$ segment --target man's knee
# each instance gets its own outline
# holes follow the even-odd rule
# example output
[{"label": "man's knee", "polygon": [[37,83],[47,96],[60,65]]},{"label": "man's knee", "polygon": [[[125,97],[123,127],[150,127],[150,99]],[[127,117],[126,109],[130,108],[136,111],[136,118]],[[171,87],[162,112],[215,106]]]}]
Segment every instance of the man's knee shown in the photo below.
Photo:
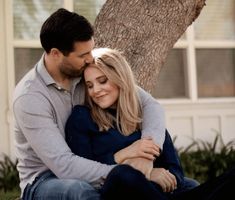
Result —
[{"label": "man's knee", "polygon": [[35,198],[42,199],[52,199],[52,200],[56,199],[60,199],[81,200],[100,200],[100,196],[98,192],[91,185],[86,182],[74,179],[65,179],[51,178],[53,179],[46,180],[39,185],[35,192]]},{"label": "man's knee", "polygon": [[196,180],[191,178],[185,177],[184,178],[184,184],[187,189],[191,189],[198,186],[199,185],[201,184]]},{"label": "man's knee", "polygon": [[200,185],[200,183],[196,180],[191,178],[185,177],[184,176],[184,180],[182,185],[173,192],[175,193],[179,193],[187,191],[192,189]]},{"label": "man's knee", "polygon": [[65,186],[64,191],[64,195],[65,195],[67,199],[76,200],[74,199],[83,200],[98,200],[100,199],[99,194],[91,185],[87,183],[87,182],[70,179],[68,180],[66,180],[64,186]]}]

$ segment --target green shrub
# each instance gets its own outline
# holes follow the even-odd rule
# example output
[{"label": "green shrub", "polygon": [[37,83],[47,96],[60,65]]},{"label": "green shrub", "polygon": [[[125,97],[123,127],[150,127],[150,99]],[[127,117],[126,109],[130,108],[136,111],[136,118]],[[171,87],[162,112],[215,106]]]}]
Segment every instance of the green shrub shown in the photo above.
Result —
[{"label": "green shrub", "polygon": [[235,140],[231,141],[226,144],[225,145],[220,134],[217,134],[213,142],[211,143],[200,140],[194,141],[188,147],[183,149],[179,149],[178,151],[181,161],[182,166],[184,170],[186,176],[193,178],[197,180],[202,183],[219,175],[230,168],[235,166],[235,147],[234,149]]},{"label": "green shrub", "polygon": [[3,158],[4,159],[0,161],[0,190],[4,192],[11,191],[17,189],[18,189],[19,185],[19,179],[18,172],[16,167],[17,163],[17,161],[13,162],[7,155],[4,155]]},{"label": "green shrub", "polygon": [[20,195],[20,189],[18,188],[17,188],[13,189],[14,190],[4,192],[3,190],[0,190],[0,200],[19,200],[20,198],[19,199]]}]

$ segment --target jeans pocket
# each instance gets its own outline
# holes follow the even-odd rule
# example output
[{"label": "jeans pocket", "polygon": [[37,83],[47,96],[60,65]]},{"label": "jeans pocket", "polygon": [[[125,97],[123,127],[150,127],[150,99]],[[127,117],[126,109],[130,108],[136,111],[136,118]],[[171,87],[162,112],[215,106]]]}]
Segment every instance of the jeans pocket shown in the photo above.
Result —
[{"label": "jeans pocket", "polygon": [[32,189],[31,191],[32,187],[32,184],[27,184],[25,188],[23,193],[22,200],[32,200]]},{"label": "jeans pocket", "polygon": [[48,170],[48,171],[42,173],[42,174],[35,178],[35,179],[32,184],[27,184],[24,190],[22,200],[32,200],[34,199],[34,195],[37,188],[41,183],[45,181],[48,177],[53,176],[54,176],[54,174]]}]

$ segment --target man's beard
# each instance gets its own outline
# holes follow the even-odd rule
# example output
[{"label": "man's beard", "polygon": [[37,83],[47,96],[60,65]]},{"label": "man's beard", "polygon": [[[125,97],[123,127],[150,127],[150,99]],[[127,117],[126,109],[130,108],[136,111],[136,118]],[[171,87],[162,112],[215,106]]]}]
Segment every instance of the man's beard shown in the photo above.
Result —
[{"label": "man's beard", "polygon": [[[60,69],[59,67],[60,73],[69,78],[75,78],[80,77],[83,73],[84,69],[89,65],[87,63],[79,69],[75,69],[73,67],[72,69],[71,65],[70,65],[61,64]],[[69,68],[69,66],[71,67],[71,68]]]}]

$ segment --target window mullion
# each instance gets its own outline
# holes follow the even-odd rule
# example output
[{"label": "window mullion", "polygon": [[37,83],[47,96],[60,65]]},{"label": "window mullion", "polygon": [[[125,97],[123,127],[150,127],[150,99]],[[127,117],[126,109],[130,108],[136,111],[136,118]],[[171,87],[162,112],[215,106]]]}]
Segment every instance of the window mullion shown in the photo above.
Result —
[{"label": "window mullion", "polygon": [[74,0],[64,0],[63,7],[71,11],[74,11],[74,5],[73,7],[74,3]]},{"label": "window mullion", "polygon": [[12,158],[15,158],[15,147],[13,142],[14,140],[13,135],[14,137],[13,130],[14,125],[13,122],[13,117],[12,104],[13,94],[12,96],[15,86],[15,76],[14,59],[13,34],[13,8],[13,4],[12,0],[5,0],[5,9],[7,12],[5,13],[6,19],[6,25],[5,29],[6,33],[6,42],[7,46],[6,50],[7,58],[7,69],[8,89],[8,101],[9,107],[7,111],[9,127],[10,132],[9,137],[10,144],[9,146],[10,154]]},{"label": "window mullion", "polygon": [[193,25],[192,25],[187,29],[186,34],[188,43],[187,52],[187,58],[188,68],[187,72],[188,82],[188,86],[189,98],[190,98],[192,102],[194,102],[196,101],[198,97],[197,86],[196,61],[195,47],[194,40],[194,32]]}]

